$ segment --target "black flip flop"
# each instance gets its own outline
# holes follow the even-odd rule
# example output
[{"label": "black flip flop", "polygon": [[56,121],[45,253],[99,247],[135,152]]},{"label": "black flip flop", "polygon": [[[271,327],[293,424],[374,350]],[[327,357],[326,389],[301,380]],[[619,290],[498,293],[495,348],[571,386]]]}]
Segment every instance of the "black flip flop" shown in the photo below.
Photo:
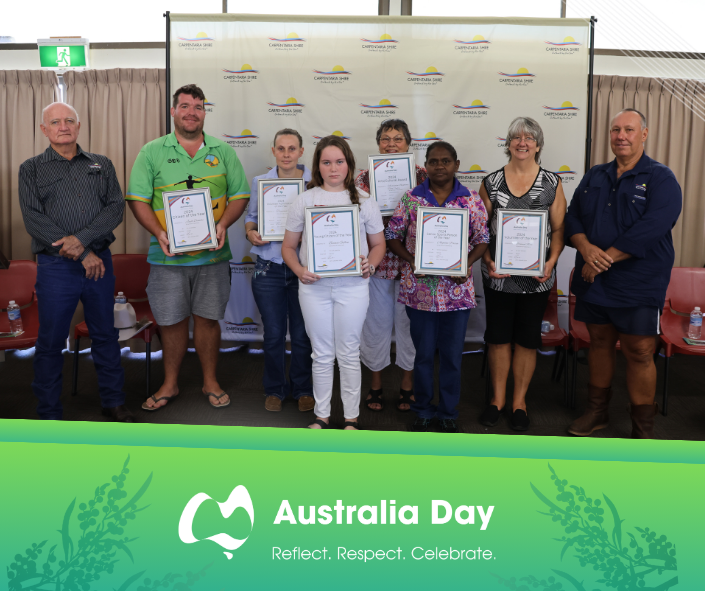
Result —
[{"label": "black flip flop", "polygon": [[319,425],[322,429],[327,429],[331,426],[327,423],[321,419],[317,418],[306,428],[311,428],[311,425],[315,424]]},{"label": "black flip flop", "polygon": [[[381,412],[384,408],[384,402],[382,397],[383,391],[382,389],[376,390],[370,389],[369,392],[370,398],[365,400],[365,404],[370,411],[377,412]],[[382,407],[378,409],[368,406],[372,403],[378,404]]]},{"label": "black flip flop", "polygon": [[411,399],[414,393],[413,390],[408,390],[408,391],[400,389],[400,398],[396,402],[396,407],[399,412],[409,412],[411,408],[405,409],[401,409],[400,406],[402,404],[407,404],[410,406],[414,403]]}]

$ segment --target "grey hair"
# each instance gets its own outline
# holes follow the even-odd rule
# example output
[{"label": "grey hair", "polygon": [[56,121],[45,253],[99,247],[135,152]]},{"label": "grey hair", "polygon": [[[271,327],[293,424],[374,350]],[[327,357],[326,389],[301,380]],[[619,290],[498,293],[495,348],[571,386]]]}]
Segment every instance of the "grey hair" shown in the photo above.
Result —
[{"label": "grey hair", "polygon": [[45,107],[42,111],[42,121],[44,124],[46,112],[52,107],[56,105],[63,105],[67,107],[73,111],[75,115],[76,123],[80,122],[78,114],[75,108],[69,104],[58,101],[50,104]]},{"label": "grey hair", "polygon": [[539,150],[535,155],[536,162],[540,164],[540,154],[544,144],[544,134],[538,122],[531,118],[527,117],[516,117],[510,124],[505,141],[505,147],[504,152],[507,157],[511,159],[511,153],[509,149],[511,138],[523,133],[531,136],[536,139]]},{"label": "grey hair", "polygon": [[612,118],[611,123],[620,115],[627,112],[632,112],[638,114],[640,118],[641,129],[642,131],[647,128],[647,121],[645,115],[636,109],[634,108],[625,108],[619,112]]}]

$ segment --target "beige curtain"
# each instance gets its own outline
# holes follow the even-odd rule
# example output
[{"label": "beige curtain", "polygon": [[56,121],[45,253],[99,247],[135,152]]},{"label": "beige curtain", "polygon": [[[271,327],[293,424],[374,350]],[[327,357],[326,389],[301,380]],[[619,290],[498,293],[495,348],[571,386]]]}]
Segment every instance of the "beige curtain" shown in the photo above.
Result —
[{"label": "beige curtain", "polygon": [[0,70],[0,250],[10,259],[34,259],[31,249],[31,239],[25,230],[19,205],[18,188],[18,173],[21,163],[45,150],[49,144],[39,127],[42,109],[59,98],[58,78],[54,72],[34,70],[35,71]]},{"label": "beige curtain", "polygon": [[[110,70],[90,70],[82,72],[67,72],[64,76],[67,94],[66,101],[77,110],[81,123],[79,143],[83,149],[109,157],[115,166],[117,176],[124,193],[127,189],[131,170],[138,153],[144,144],[166,133],[166,73],[164,69],[114,69]],[[124,222],[115,230],[116,240],[110,249],[114,253],[147,253],[150,236],[136,221],[127,207]]]},{"label": "beige curtain", "polygon": [[609,139],[609,125],[614,114],[627,107],[636,108],[646,116],[649,132],[646,144],[646,151],[649,156],[671,168],[683,189],[683,210],[673,233],[675,252],[675,266],[698,267],[705,265],[705,82],[695,80],[661,79],[651,78],[611,76],[594,76],[591,165],[600,164],[613,160]]}]

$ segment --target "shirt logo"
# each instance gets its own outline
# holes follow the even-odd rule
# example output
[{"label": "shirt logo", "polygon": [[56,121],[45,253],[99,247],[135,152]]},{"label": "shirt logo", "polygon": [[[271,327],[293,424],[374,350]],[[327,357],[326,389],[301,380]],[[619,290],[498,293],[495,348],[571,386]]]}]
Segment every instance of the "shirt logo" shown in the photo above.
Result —
[{"label": "shirt logo", "polygon": [[96,163],[89,165],[89,174],[93,175],[97,174],[101,174],[100,173],[102,169],[101,165],[97,163]]},{"label": "shirt logo", "polygon": [[180,163],[180,160],[177,158],[172,158],[167,160],[167,162],[171,164],[176,163]]},{"label": "shirt logo", "polygon": [[646,191],[646,185],[645,183],[641,185],[636,185],[635,188],[637,190]]},{"label": "shirt logo", "polygon": [[209,167],[213,168],[218,166],[219,163],[219,159],[214,155],[210,154],[205,157],[205,162]]}]

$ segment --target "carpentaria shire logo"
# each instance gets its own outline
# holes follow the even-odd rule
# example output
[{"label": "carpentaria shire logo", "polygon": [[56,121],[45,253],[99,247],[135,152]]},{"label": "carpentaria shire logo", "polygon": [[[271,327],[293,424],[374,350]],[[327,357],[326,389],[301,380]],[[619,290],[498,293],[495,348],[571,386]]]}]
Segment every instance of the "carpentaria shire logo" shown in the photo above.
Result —
[{"label": "carpentaria shire logo", "polygon": [[[225,533],[219,533],[200,540],[193,535],[193,523],[196,513],[203,502],[213,499],[207,494],[202,492],[197,494],[189,500],[184,509],[180,518],[178,530],[181,541],[187,544],[191,544],[201,541],[210,540],[227,550],[234,551],[244,544],[249,537],[249,533],[244,539],[236,539]],[[243,508],[249,516],[251,524],[251,532],[254,525],[254,511],[251,498],[246,488],[242,485],[238,485],[233,490],[227,500],[222,503],[216,501],[224,518],[229,518],[237,508]],[[225,556],[230,560],[233,556],[232,552],[224,551]]]}]

